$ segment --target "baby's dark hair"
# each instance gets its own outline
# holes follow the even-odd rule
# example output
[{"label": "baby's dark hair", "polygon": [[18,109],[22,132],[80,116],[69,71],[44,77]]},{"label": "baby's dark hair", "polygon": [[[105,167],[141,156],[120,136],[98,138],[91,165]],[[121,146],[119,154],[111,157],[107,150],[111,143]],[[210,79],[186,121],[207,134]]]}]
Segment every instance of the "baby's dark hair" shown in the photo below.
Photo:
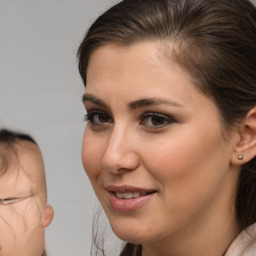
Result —
[{"label": "baby's dark hair", "polygon": [[4,175],[7,171],[8,167],[10,163],[13,159],[13,157],[17,157],[17,154],[15,146],[19,141],[28,141],[34,143],[36,146],[37,144],[36,142],[30,135],[12,131],[5,129],[1,129],[0,132],[0,176]]}]

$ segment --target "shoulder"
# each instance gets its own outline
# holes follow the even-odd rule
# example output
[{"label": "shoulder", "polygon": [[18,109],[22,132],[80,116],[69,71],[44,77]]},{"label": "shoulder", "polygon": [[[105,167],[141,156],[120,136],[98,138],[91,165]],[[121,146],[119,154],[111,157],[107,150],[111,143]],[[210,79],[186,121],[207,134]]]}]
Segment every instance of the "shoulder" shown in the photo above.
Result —
[{"label": "shoulder", "polygon": [[224,256],[255,256],[256,254],[256,223],[254,223],[254,224],[242,231],[236,238],[232,243]]}]

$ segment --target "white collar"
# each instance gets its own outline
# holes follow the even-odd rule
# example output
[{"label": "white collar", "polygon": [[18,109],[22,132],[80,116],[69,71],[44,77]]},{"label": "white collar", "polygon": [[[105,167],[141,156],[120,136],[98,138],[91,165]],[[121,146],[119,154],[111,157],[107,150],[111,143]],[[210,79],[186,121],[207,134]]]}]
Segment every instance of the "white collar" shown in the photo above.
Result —
[{"label": "white collar", "polygon": [[256,223],[243,230],[238,236],[237,236],[228,249],[225,255],[223,256],[255,256],[256,254]]}]

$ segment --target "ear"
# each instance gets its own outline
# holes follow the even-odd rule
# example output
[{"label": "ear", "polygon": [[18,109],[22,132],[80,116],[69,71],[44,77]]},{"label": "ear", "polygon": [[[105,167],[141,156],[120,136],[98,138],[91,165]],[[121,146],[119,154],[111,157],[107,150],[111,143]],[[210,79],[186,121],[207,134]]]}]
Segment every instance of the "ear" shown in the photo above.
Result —
[{"label": "ear", "polygon": [[248,112],[244,120],[241,124],[239,134],[239,139],[237,144],[236,145],[234,155],[233,153],[231,161],[233,164],[240,165],[250,161],[252,159],[256,156],[256,106],[255,106]]},{"label": "ear", "polygon": [[48,226],[49,226],[52,221],[54,214],[53,208],[49,205],[47,205],[43,211],[42,213],[41,220],[40,224],[45,228]]}]

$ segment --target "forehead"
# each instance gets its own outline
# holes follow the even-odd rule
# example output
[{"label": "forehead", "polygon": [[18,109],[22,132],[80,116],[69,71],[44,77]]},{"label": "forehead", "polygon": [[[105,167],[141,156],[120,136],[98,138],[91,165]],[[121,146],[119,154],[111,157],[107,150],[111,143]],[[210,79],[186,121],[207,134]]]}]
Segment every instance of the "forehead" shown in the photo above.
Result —
[{"label": "forehead", "polygon": [[25,141],[20,141],[17,143],[15,143],[15,149],[10,152],[6,153],[10,155],[8,164],[5,174],[0,177],[0,193],[4,193],[13,189],[19,191],[23,191],[34,190],[34,188],[38,187],[38,183],[44,178],[44,166],[42,157],[41,153],[39,149],[36,145],[31,142]]},{"label": "forehead", "polygon": [[154,97],[166,95],[173,91],[181,95],[184,101],[191,101],[190,93],[184,93],[184,89],[187,92],[191,90],[195,90],[199,91],[191,75],[177,64],[170,56],[164,56],[164,45],[158,42],[140,42],[128,46],[115,44],[109,44],[101,46],[92,53],[87,70],[87,82],[85,92],[89,94],[93,94],[105,99],[108,95],[116,98],[116,96],[124,96],[129,100],[134,100],[138,98],[149,97]]},{"label": "forehead", "polygon": [[17,145],[17,153],[19,161],[20,164],[23,170],[32,176],[35,172],[39,172],[43,171],[44,167],[42,155],[38,146],[31,142],[27,141],[20,141]]},{"label": "forehead", "polygon": [[[140,72],[145,67],[153,69],[157,68],[159,64],[163,65],[163,60],[166,64],[168,63],[167,59],[164,54],[164,45],[158,42],[150,41],[145,42],[139,42],[129,45],[124,45],[115,43],[111,43],[103,45],[95,49],[92,53],[88,64],[87,73],[93,71],[90,69],[99,68],[110,69],[114,69],[118,68],[119,72],[120,70],[131,71],[136,65],[136,69],[140,68]],[[104,59],[106,61],[101,61]]]}]

